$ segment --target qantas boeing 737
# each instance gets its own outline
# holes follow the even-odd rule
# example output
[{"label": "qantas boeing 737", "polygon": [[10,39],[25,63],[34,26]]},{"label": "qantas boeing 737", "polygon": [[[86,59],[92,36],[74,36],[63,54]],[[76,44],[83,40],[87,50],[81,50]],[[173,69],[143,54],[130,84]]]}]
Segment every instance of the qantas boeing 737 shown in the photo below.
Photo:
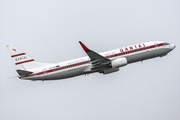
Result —
[{"label": "qantas boeing 737", "polygon": [[96,72],[107,74],[114,72],[119,71],[119,68],[131,63],[141,61],[152,58],[157,57],[162,57],[166,55],[172,50],[175,48],[175,45],[168,43],[160,41],[149,42],[137,44],[105,52],[101,53],[97,53],[89,49],[80,41],[79,42],[80,44],[88,56],[67,61],[54,64],[43,63],[37,62],[26,54],[13,45],[11,44],[7,44],[8,51],[10,52],[11,57],[14,61],[17,68],[18,77],[21,79],[30,80],[52,80],[68,78],[80,75],[93,73]]}]

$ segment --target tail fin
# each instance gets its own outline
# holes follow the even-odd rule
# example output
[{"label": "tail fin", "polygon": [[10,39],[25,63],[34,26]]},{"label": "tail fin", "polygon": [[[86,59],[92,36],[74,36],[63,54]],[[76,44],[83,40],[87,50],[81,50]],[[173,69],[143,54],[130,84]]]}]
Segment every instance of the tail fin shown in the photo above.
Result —
[{"label": "tail fin", "polygon": [[6,46],[11,56],[11,57],[14,61],[17,68],[17,70],[23,70],[27,71],[35,69],[39,67],[42,67],[42,65],[39,65],[41,64],[37,62],[33,59],[20,50],[12,44],[7,44]]}]

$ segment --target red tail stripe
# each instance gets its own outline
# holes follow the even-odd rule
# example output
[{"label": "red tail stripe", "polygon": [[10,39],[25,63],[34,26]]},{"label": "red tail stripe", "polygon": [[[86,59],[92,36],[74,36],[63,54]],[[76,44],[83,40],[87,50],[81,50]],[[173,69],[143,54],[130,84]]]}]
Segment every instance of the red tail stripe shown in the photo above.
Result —
[{"label": "red tail stripe", "polygon": [[21,53],[19,54],[13,55],[10,57],[15,57],[23,55],[25,55],[25,53]]},{"label": "red tail stripe", "polygon": [[29,60],[21,62],[15,63],[16,65],[21,64],[28,62],[34,61],[34,59],[30,59],[32,60]]}]

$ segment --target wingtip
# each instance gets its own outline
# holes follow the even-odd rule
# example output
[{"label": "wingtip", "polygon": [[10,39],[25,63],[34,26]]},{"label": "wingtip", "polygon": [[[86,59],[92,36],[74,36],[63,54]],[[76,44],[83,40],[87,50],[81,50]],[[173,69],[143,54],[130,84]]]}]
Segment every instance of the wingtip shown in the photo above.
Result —
[{"label": "wingtip", "polygon": [[79,42],[80,44],[84,44],[80,41]]},{"label": "wingtip", "polygon": [[86,52],[90,51],[80,40],[79,42],[80,44],[84,50]]}]

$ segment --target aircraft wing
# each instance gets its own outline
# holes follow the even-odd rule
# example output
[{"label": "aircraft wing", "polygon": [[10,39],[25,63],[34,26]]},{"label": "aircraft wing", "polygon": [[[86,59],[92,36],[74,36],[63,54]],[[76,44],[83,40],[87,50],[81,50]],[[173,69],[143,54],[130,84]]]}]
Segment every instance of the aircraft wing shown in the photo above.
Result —
[{"label": "aircraft wing", "polygon": [[100,67],[104,67],[108,65],[111,61],[112,60],[110,60],[107,58],[106,58],[99,54],[89,49],[80,41],[79,42],[80,44],[84,50],[90,58],[91,59],[91,63],[92,63],[94,68]]}]

